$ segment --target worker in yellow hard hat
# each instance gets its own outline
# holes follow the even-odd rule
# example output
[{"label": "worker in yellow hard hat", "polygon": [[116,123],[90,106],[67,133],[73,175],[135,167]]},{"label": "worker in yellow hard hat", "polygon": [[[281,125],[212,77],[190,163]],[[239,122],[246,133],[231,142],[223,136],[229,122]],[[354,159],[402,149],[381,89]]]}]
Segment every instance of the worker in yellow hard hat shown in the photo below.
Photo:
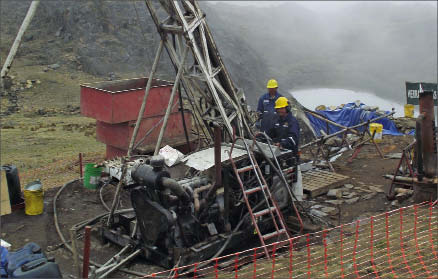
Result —
[{"label": "worker in yellow hard hat", "polygon": [[262,131],[266,131],[266,129],[272,127],[273,115],[275,112],[275,102],[278,98],[282,96],[277,92],[278,86],[278,82],[274,79],[270,79],[267,83],[267,88],[268,92],[262,95],[259,99],[257,108],[258,118],[256,123],[256,127]]},{"label": "worker in yellow hard hat", "polygon": [[267,86],[268,92],[264,94],[259,98],[257,110],[261,115],[265,112],[275,112],[274,105],[275,107],[275,102],[278,98],[282,96],[282,95],[277,92],[278,86],[278,82],[274,79],[270,79],[267,84]]},{"label": "worker in yellow hard hat", "polygon": [[300,128],[297,120],[292,114],[290,106],[287,97],[279,97],[275,103],[275,109],[277,117],[272,129],[269,129],[268,134],[273,140],[276,145],[283,148],[295,151],[296,156],[298,153],[298,149]]},{"label": "worker in yellow hard hat", "polygon": [[286,160],[286,164],[295,168],[295,170],[292,187],[295,199],[301,202],[303,195],[303,188],[301,168],[299,162],[300,158],[299,149],[298,151],[300,133],[300,129],[298,121],[292,114],[288,99],[284,97],[279,97],[275,103],[275,107],[277,118],[275,123],[269,134],[275,145],[279,146],[279,147],[293,151],[293,155]]}]

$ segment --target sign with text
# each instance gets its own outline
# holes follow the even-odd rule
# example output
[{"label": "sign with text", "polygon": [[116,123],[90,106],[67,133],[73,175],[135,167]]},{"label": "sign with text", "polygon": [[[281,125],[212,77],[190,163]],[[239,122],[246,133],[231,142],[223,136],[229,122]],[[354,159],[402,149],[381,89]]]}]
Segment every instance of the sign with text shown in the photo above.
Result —
[{"label": "sign with text", "polygon": [[419,101],[420,85],[421,84],[422,91],[433,91],[433,97],[435,106],[438,106],[437,87],[437,83],[415,82],[406,82],[406,90],[407,104],[419,105]]}]

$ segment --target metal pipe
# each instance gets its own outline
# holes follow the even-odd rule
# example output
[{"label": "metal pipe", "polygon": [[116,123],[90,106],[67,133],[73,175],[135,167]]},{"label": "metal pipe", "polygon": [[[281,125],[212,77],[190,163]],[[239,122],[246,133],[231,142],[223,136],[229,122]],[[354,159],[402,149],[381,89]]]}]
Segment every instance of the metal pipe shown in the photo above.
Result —
[{"label": "metal pipe", "polygon": [[[143,143],[146,138],[163,122],[164,118],[165,117],[163,117],[152,127],[148,130],[144,136],[137,142],[133,148],[133,150],[134,150]],[[174,104],[172,108],[172,111],[176,106],[177,104]]]},{"label": "metal pipe", "polygon": [[32,1],[32,2],[23,21],[12,46],[1,70],[0,75],[1,79],[0,80],[2,90],[4,87],[4,79],[7,75],[11,67],[12,63],[20,45],[22,38],[30,23],[40,2],[39,0],[35,0],[37,1]]},{"label": "metal pipe", "polygon": [[158,155],[158,154],[167,124],[173,103],[175,94],[182,74],[184,70],[184,66],[187,56],[189,48],[190,47],[186,46],[181,63],[179,66],[178,72],[174,83],[169,101],[166,112],[160,132],[156,145],[154,153],[154,155]]},{"label": "metal pipe", "polygon": [[171,192],[180,198],[183,202],[187,203],[190,199],[189,195],[187,193],[181,185],[175,180],[170,178],[164,177],[162,179],[162,186],[168,189],[172,191]]},{"label": "metal pipe", "polygon": [[88,278],[89,263],[90,253],[90,242],[91,226],[86,226],[84,232],[85,230],[84,237],[84,244],[83,259],[82,274],[82,278]]},{"label": "metal pipe", "polygon": [[185,117],[184,108],[182,94],[181,90],[181,86],[180,84],[178,88],[179,94],[180,110],[181,112],[182,122],[185,136],[188,149],[188,152],[191,152],[191,146],[188,132]]},{"label": "metal pipe", "polygon": [[[186,124],[184,112],[184,107],[182,95],[181,84],[179,84],[178,87],[180,109],[182,120],[183,127],[187,145],[189,153],[190,151],[191,153],[191,149],[189,137]],[[172,40],[174,48],[176,49],[176,41],[175,34],[172,34]],[[175,67],[174,66],[175,70],[175,71],[177,75],[177,68]]]},{"label": "metal pipe", "polygon": [[104,278],[108,276],[111,273],[116,270],[124,264],[126,263],[136,256],[141,253],[142,250],[141,249],[137,249],[137,250],[118,263],[105,273],[98,277],[100,278]]},{"label": "metal pipe", "polygon": [[221,125],[215,122],[211,122],[209,125],[214,127],[214,149],[215,171],[215,181],[214,185],[208,192],[206,196],[201,202],[200,204],[201,208],[204,208],[207,204],[210,199],[216,194],[217,189],[221,187],[222,185],[222,171],[221,154],[222,150],[221,146],[222,134],[222,129]]},{"label": "metal pipe", "polygon": [[417,176],[419,181],[423,181],[422,180],[424,174],[423,165],[423,155],[422,151],[423,149],[422,144],[423,146],[422,137],[422,126],[424,115],[420,114],[416,121],[416,130],[415,134],[416,138],[416,151],[417,171]]},{"label": "metal pipe", "polygon": [[310,146],[319,142],[324,141],[332,137],[339,135],[348,131],[351,131],[360,127],[366,125],[371,122],[372,122],[385,118],[394,114],[396,112],[391,112],[391,113],[383,115],[378,117],[361,123],[350,127],[348,127],[332,134],[325,136],[319,138],[311,142],[304,145],[300,146],[300,149],[302,149]]},{"label": "metal pipe", "polygon": [[[130,156],[133,148],[134,144],[140,125],[141,120],[142,120],[146,104],[147,99],[151,88],[154,74],[155,74],[162,51],[164,43],[163,40],[160,40],[159,46],[155,56],[154,60],[148,80],[146,85],[145,92],[139,113],[137,119],[132,136],[130,142],[127,154],[128,158]],[[112,211],[113,213],[113,208]]]},{"label": "metal pipe", "polygon": [[414,181],[412,177],[396,176],[394,178],[394,175],[384,175],[384,178],[389,179],[395,180],[393,181],[395,182],[400,182],[413,183],[413,181]]},{"label": "metal pipe", "polygon": [[83,178],[83,158],[82,153],[79,153],[79,166],[80,178]]},{"label": "metal pipe", "polygon": [[429,178],[433,178],[437,175],[437,171],[436,148],[435,144],[436,136],[434,132],[435,121],[434,118],[434,108],[433,91],[425,91],[420,93],[419,98],[420,114],[424,116],[422,120],[421,128],[422,130],[420,135],[422,139],[422,149],[421,149],[423,160],[424,175]]},{"label": "metal pipe", "polygon": [[[306,108],[304,108],[304,111],[321,120],[326,122],[327,123],[340,128],[345,129],[349,129],[348,127],[341,125],[324,117],[317,113]],[[361,133],[355,130],[351,130],[350,128],[350,131],[356,134],[357,134]],[[327,133],[329,133],[328,124],[327,126]]]},{"label": "metal pipe", "polygon": [[[132,152],[134,143],[140,126],[140,123],[144,113],[146,103],[150,90],[152,84],[152,80],[158,65],[158,62],[162,52],[164,42],[161,40],[152,66],[145,90],[145,92],[139,113],[130,142],[127,154],[128,157],[130,157]],[[117,186],[110,212],[107,223],[108,227],[112,222],[112,218],[117,206],[119,200],[120,192],[123,183],[124,177],[125,179],[127,169],[126,162],[122,159],[123,163],[122,168],[122,174],[119,182]]]},{"label": "metal pipe", "polygon": [[224,177],[223,186],[224,184],[224,219],[225,231],[229,232],[230,230],[231,232],[231,225],[229,221],[230,211],[230,180],[228,172]]},{"label": "metal pipe", "polygon": [[206,190],[208,190],[213,187],[210,183],[209,185],[203,186],[199,188],[197,188],[193,191],[194,205],[195,212],[199,212],[200,207],[199,194],[200,193]]},{"label": "metal pipe", "polygon": [[215,125],[214,130],[214,150],[215,170],[215,179],[216,179],[215,183],[215,187],[216,189],[222,186],[222,174],[221,153],[222,128],[218,125]]}]

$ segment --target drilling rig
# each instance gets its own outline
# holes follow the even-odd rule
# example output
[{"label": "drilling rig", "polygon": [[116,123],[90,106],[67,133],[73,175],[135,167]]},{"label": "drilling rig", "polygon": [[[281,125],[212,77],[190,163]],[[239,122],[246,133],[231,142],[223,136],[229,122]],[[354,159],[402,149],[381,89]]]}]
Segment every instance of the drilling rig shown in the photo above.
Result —
[{"label": "drilling rig", "polygon": [[[244,247],[256,238],[264,247],[266,242],[288,238],[294,231],[287,227],[284,216],[293,216],[297,222],[294,232],[300,232],[303,226],[296,203],[297,199],[293,186],[297,179],[298,154],[291,150],[284,150],[274,146],[266,134],[254,134],[243,91],[235,86],[222,60],[206,21],[206,16],[194,0],[146,2],[147,8],[155,24],[161,39],[149,79],[152,80],[161,52],[165,49],[175,69],[176,77],[174,84],[175,89],[180,84],[192,111],[193,117],[206,139],[206,144],[202,149],[188,154],[186,164],[196,170],[195,174],[182,177],[172,177],[172,169],[166,169],[163,158],[157,155],[160,144],[159,139],[154,155],[131,159],[129,150],[126,160],[105,162],[105,169],[112,181],[118,185],[110,215],[101,225],[101,234],[103,239],[139,252],[147,259],[163,267],[179,266],[216,257],[224,251]],[[119,213],[116,209],[120,194],[119,190],[129,192],[133,211]],[[149,92],[146,85],[145,100]],[[269,254],[265,246],[265,254],[269,259]],[[135,132],[131,141],[135,141]]]}]

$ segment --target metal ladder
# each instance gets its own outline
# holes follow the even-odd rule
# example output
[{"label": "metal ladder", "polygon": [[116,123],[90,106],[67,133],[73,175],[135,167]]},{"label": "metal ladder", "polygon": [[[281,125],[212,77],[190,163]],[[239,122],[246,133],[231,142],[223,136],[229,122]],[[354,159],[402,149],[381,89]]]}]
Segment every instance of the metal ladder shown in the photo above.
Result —
[{"label": "metal ladder", "polygon": [[269,148],[270,152],[271,155],[274,160],[274,163],[280,174],[280,178],[284,184],[283,184],[286,188],[287,190],[293,206],[295,213],[300,224],[300,233],[302,233],[304,228],[304,225],[301,217],[299,211],[296,206],[294,200],[298,200],[297,199],[291,190],[284,174],[282,170],[279,162],[271,146],[272,140],[265,132],[259,132],[253,136],[253,140],[252,149],[254,149],[256,142],[256,137],[259,136],[263,136],[266,141]]},{"label": "metal ladder", "polygon": [[[266,247],[265,241],[274,237],[283,235],[287,238],[289,237],[281,211],[271,193],[258,164],[254,157],[253,153],[248,146],[244,139],[239,137],[233,140],[229,154],[230,161],[242,191],[245,202],[247,206],[250,217],[264,249],[265,255],[269,258],[269,253]],[[235,144],[238,139],[242,140],[250,161],[250,165],[238,169],[232,157],[232,152]],[[257,218],[268,214],[271,216],[275,229],[275,231],[265,234],[261,234],[257,221]],[[254,208],[249,204],[248,196],[258,192],[262,192],[267,208],[260,211],[254,212]],[[258,186],[251,188],[247,188],[243,183],[240,174],[253,171],[257,179]]]}]

